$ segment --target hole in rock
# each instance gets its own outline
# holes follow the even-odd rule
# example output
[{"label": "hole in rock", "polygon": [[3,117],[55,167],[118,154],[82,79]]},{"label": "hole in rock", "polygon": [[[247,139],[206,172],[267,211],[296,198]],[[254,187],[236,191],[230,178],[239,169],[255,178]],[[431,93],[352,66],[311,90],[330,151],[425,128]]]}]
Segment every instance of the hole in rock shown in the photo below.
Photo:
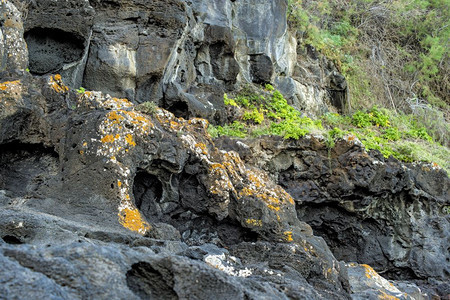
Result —
[{"label": "hole in rock", "polygon": [[177,294],[173,291],[174,281],[172,271],[165,269],[156,270],[150,263],[144,262],[139,262],[132,265],[131,269],[126,274],[127,285],[132,292],[142,299],[178,299]]},{"label": "hole in rock", "polygon": [[133,193],[135,200],[135,204],[138,209],[142,212],[147,219],[154,219],[153,216],[158,216],[158,211],[157,204],[160,203],[163,193],[163,189],[161,181],[154,175],[142,171],[138,171],[134,179]]},{"label": "hole in rock", "polygon": [[45,183],[58,173],[58,155],[53,149],[47,148],[39,144],[25,144],[13,142],[8,144],[0,145],[0,188],[11,192],[13,196],[24,196],[29,192],[37,190],[41,184]]},{"label": "hole in rock", "polygon": [[2,237],[3,241],[9,244],[23,244],[23,243],[20,239],[15,236],[10,235],[6,235]]},{"label": "hole in rock", "polygon": [[34,28],[26,32],[24,36],[28,47],[29,57],[29,68],[31,73],[39,75],[58,71],[62,68],[64,64],[75,62],[81,59],[84,51],[84,39],[74,34],[59,29],[41,28]]},{"label": "hole in rock", "polygon": [[328,89],[328,90],[331,100],[332,105],[337,108],[339,112],[343,112],[345,108],[347,99],[347,94],[345,90],[336,90]]},{"label": "hole in rock", "polygon": [[187,103],[186,103],[182,101],[177,101],[169,107],[166,109],[175,115],[177,117],[181,117],[185,119],[188,119],[189,117],[189,111]]}]

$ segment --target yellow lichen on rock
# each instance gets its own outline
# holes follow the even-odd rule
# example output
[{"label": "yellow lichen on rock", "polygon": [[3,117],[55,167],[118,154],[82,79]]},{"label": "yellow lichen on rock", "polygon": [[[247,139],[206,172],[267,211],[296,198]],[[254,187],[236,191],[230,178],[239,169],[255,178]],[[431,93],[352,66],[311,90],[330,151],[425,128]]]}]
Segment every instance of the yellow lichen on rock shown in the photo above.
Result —
[{"label": "yellow lichen on rock", "polygon": [[257,227],[262,227],[263,223],[262,225],[262,220],[251,219],[247,219],[245,220],[246,224]]},{"label": "yellow lichen on rock", "polygon": [[20,80],[16,80],[14,81],[8,81],[0,83],[0,91],[5,91],[14,89],[16,87],[20,86]]},{"label": "yellow lichen on rock", "polygon": [[136,209],[125,208],[119,212],[119,221],[121,225],[130,230],[141,234],[145,234],[150,229],[150,225],[145,221],[138,210]]},{"label": "yellow lichen on rock", "polygon": [[378,276],[378,275],[374,269],[370,266],[366,264],[361,264],[365,269],[365,276],[369,279],[375,277],[373,276]]},{"label": "yellow lichen on rock", "polygon": [[136,144],[132,135],[131,134],[127,134],[125,138],[127,143],[131,146],[134,147],[136,146]]},{"label": "yellow lichen on rock", "polygon": [[53,76],[50,76],[49,84],[53,90],[54,90],[59,93],[66,93],[69,89],[63,82],[60,74],[57,74]]},{"label": "yellow lichen on rock", "polygon": [[381,290],[378,291],[382,294],[378,296],[378,299],[380,300],[400,300],[399,298],[388,294]]},{"label": "yellow lichen on rock", "polygon": [[293,235],[292,231],[286,231],[284,232],[285,238],[285,240],[288,242],[292,242],[293,240],[292,234]]},{"label": "yellow lichen on rock", "polygon": [[96,151],[96,155],[105,157],[113,169],[117,176],[116,181],[117,183],[119,203],[118,209],[119,221],[124,227],[141,234],[145,234],[150,229],[150,225],[140,213],[132,202],[130,195],[131,189],[129,182],[131,171],[126,165],[121,162],[124,157],[129,154],[130,150],[136,147],[136,137],[144,138],[150,134],[154,128],[154,126],[149,117],[139,112],[118,109],[107,112],[100,124],[98,130],[100,138],[92,140],[93,145],[97,145]]}]

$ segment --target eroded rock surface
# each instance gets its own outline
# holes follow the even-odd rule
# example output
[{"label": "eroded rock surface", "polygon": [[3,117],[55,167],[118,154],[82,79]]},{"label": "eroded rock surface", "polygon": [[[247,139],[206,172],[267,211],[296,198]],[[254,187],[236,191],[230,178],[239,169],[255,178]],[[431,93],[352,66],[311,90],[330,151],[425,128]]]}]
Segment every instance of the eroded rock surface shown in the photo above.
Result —
[{"label": "eroded rock surface", "polygon": [[[285,141],[274,139],[247,140],[238,142],[225,138],[218,142],[222,149],[238,151],[245,162],[264,169],[294,198],[299,219],[311,225],[315,234],[323,237],[336,257],[340,260],[367,263],[388,278],[400,280],[428,280],[432,278],[444,282],[448,280],[450,267],[449,262],[450,220],[447,209],[450,203],[449,189],[450,181],[446,173],[434,164],[404,164],[392,159],[386,159],[377,152],[366,153],[361,147],[361,143],[353,136],[349,135],[343,140],[339,141],[333,149],[327,149],[322,138],[313,136],[297,141]],[[441,287],[448,290],[448,284]]]},{"label": "eroded rock surface", "polygon": [[162,0],[154,1],[127,0],[99,1],[65,1],[35,0],[29,6],[24,21],[30,60],[29,69],[35,74],[61,73],[65,83],[74,88],[85,87],[91,90],[98,90],[116,97],[125,97],[136,103],[152,101],[174,113],[185,118],[202,117],[214,122],[223,121],[223,92],[234,90],[247,83],[271,83],[277,86],[295,106],[313,114],[325,111],[333,105],[338,109],[342,109],[346,99],[346,83],[333,64],[320,55],[297,49],[297,40],[287,27],[286,13],[287,5],[285,0],[205,1]]},{"label": "eroded rock surface", "polygon": [[[245,81],[268,82],[293,67],[283,54],[296,52],[284,44],[288,35],[284,18],[285,1],[220,1],[15,1],[0,0],[0,173],[0,295],[8,299],[13,298],[202,299],[355,299],[380,298],[419,299],[448,294],[448,192],[448,176],[431,165],[407,166],[364,152],[352,138],[341,141],[330,153],[318,138],[310,136],[295,142],[270,138],[253,141],[212,141],[206,131],[209,122],[194,116],[201,115],[220,121],[221,115],[214,103],[222,103],[222,92]],[[119,94],[140,103],[139,97],[158,102],[171,110],[137,107],[129,100],[113,96]],[[64,80],[75,86],[86,83],[112,94],[71,89]],[[390,279],[399,279],[394,286],[369,266],[339,261],[335,258],[348,262],[369,263]],[[28,63],[23,35],[30,44],[30,73],[24,70]],[[344,85],[336,75],[331,81],[344,90]],[[252,24],[242,16],[258,16]],[[23,30],[21,13],[27,16]],[[268,31],[274,39],[265,40]],[[45,74],[54,70],[64,74]]]}]

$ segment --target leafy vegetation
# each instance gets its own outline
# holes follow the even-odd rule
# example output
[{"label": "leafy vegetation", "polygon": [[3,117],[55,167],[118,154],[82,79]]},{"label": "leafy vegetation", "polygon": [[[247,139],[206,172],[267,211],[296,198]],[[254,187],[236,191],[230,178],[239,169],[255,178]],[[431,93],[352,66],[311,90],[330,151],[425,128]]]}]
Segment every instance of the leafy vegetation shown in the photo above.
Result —
[{"label": "leafy vegetation", "polygon": [[84,91],[86,91],[84,87],[80,87],[76,90],[78,94],[82,94],[86,92]]},{"label": "leafy vegetation", "polygon": [[269,135],[275,135],[282,136],[287,139],[290,138],[298,139],[313,130],[322,129],[321,121],[314,121],[307,117],[302,117],[300,112],[288,104],[286,100],[280,92],[275,90],[272,85],[266,85],[264,91],[252,92],[248,90],[244,90],[240,92],[234,100],[225,95],[224,98],[224,104],[230,106],[237,107],[241,113],[233,123],[215,127],[210,125],[210,134],[214,137],[224,135],[237,137]]},{"label": "leafy vegetation", "polygon": [[417,102],[428,104],[443,110],[448,114],[450,101],[449,64],[450,16],[450,2],[446,0],[392,0],[388,1],[366,0],[343,1],[339,0],[289,0],[288,19],[292,29],[297,32],[297,37],[302,45],[311,45],[327,57],[332,60],[347,79],[352,107],[359,109],[370,107],[372,103],[407,113],[415,113],[414,106]]},{"label": "leafy vegetation", "polygon": [[256,137],[264,135],[274,135],[281,136],[286,139],[298,139],[309,133],[316,133],[324,135],[326,145],[330,148],[334,147],[336,139],[345,137],[358,138],[367,150],[377,150],[382,153],[385,158],[392,157],[405,162],[422,161],[435,163],[450,173],[450,150],[438,142],[424,125],[421,119],[414,114],[405,114],[395,113],[391,110],[374,106],[369,110],[358,110],[348,117],[334,113],[328,113],[316,120],[301,115],[299,111],[290,106],[280,92],[276,90],[270,85],[266,85],[264,90],[255,90],[245,89],[236,95],[234,99],[225,94],[224,99],[225,105],[235,109],[234,122],[220,126],[210,126],[208,130],[212,137],[225,136],[243,138],[250,136]]}]

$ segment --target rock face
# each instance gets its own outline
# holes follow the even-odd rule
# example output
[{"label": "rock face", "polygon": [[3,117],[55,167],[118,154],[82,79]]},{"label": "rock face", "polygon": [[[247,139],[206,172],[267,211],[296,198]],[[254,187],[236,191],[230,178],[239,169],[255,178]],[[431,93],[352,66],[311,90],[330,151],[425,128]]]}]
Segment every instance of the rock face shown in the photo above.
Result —
[{"label": "rock face", "polygon": [[[275,138],[250,141],[212,140],[207,132],[208,121],[193,116],[205,114],[203,105],[225,90],[247,81],[263,83],[274,80],[292,67],[283,55],[288,51],[283,40],[289,38],[284,19],[285,2],[237,1],[37,1],[29,2],[0,0],[0,48],[1,52],[0,91],[0,295],[7,299],[73,298],[78,299],[212,299],[350,299],[384,298],[415,299],[448,294],[448,176],[431,165],[407,166],[364,152],[352,138],[341,141],[330,153],[318,138],[310,137],[294,142],[283,142]],[[64,79],[72,84],[87,83],[113,94],[127,95],[137,103],[141,97],[163,104],[174,112],[144,104],[137,106],[130,101],[101,92],[77,90],[64,85]],[[409,280],[390,283],[369,266],[356,263],[370,263],[390,279]],[[218,106],[211,105],[206,116],[220,120]],[[426,285],[427,290],[420,290],[413,280],[429,279]],[[25,39],[28,43],[31,74],[25,70],[28,64]],[[23,32],[21,13],[27,16]],[[254,16],[256,21],[249,23],[247,16]],[[46,74],[57,70],[64,74]],[[273,40],[264,39],[268,32]]]},{"label": "rock face", "polygon": [[433,165],[406,165],[394,160],[385,159],[377,152],[366,153],[354,136],[349,135],[330,150],[320,141],[321,137],[313,137],[297,141],[269,140],[265,139],[237,142],[224,138],[219,144],[225,149],[238,151],[245,162],[268,171],[277,182],[294,198],[299,219],[311,225],[315,234],[323,237],[336,257],[340,260],[367,263],[388,278],[400,280],[420,280],[435,279],[445,281],[449,279],[450,259],[448,249],[450,240],[449,195],[450,180],[444,171]]},{"label": "rock face", "polygon": [[297,44],[295,36],[289,32],[286,20],[286,0],[209,1],[199,0],[192,1],[174,0],[143,1],[139,0],[87,1],[82,0],[61,2],[48,0],[38,0],[31,3],[24,21],[30,60],[30,71],[35,74],[61,73],[64,81],[73,88],[85,87],[91,90],[98,90],[116,97],[125,97],[136,103],[152,101],[174,113],[178,117],[203,117],[213,122],[220,122],[223,118],[223,92],[234,90],[247,83],[272,83],[278,86],[294,105],[311,113],[318,113],[328,109],[327,105],[333,104],[340,109],[345,98],[346,84],[333,65],[316,53],[297,54]]}]

